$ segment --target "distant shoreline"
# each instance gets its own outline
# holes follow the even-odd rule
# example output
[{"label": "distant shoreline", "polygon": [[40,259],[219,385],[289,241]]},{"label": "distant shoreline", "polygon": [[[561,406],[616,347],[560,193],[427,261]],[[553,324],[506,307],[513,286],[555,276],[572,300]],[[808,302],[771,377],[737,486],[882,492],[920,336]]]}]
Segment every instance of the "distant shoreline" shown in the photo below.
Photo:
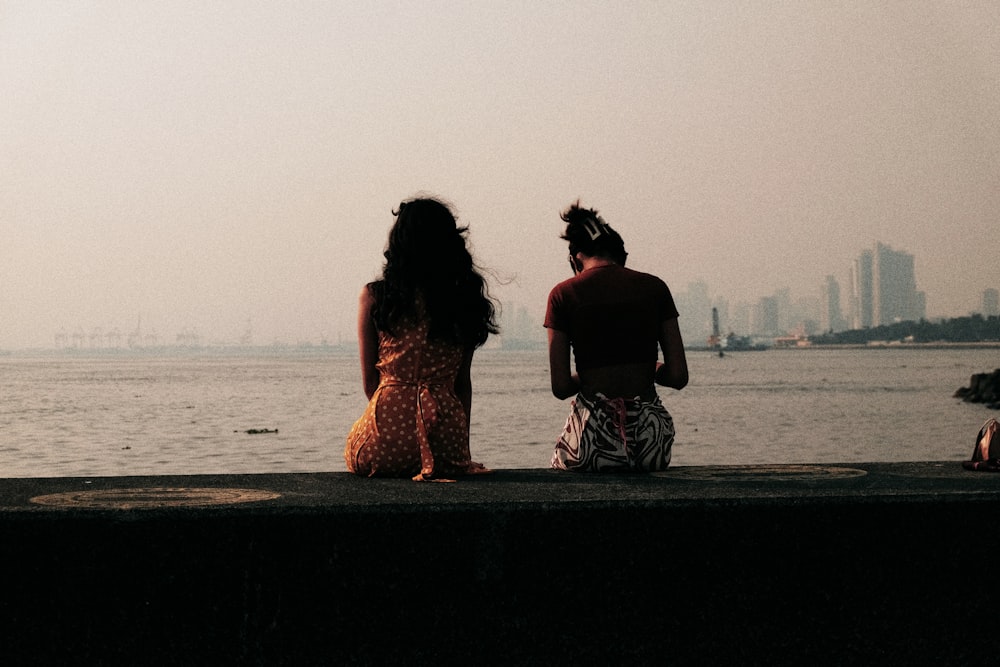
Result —
[{"label": "distant shoreline", "polygon": [[1000,348],[1000,341],[981,341],[979,342],[937,342],[917,343],[873,342],[865,344],[815,344],[798,348],[788,348],[792,349],[983,349]]},{"label": "distant shoreline", "polygon": [[[356,345],[340,344],[336,345],[208,346],[195,347],[167,346],[140,348],[90,349],[86,348],[46,349],[22,349],[0,350],[0,358],[92,358],[127,357],[136,358],[160,356],[188,357],[207,356],[308,356],[312,355],[333,356],[354,356],[358,353]],[[975,342],[872,342],[864,344],[830,344],[774,345],[743,349],[692,345],[685,346],[685,352],[696,353],[700,352],[734,354],[769,352],[837,350],[893,350],[1000,349],[1000,341],[979,341]],[[516,353],[544,351],[544,346],[517,347],[487,346],[481,352],[498,353]]]},{"label": "distant shoreline", "polygon": [[[922,349],[1000,349],[1000,341],[958,342],[942,342],[921,343],[907,342],[873,342],[862,344],[813,344],[778,346],[769,346],[764,350],[748,350],[750,351],[804,351],[827,350],[845,350]],[[694,351],[717,352],[721,349],[704,346],[687,346],[686,351]],[[741,353],[747,350],[721,348],[724,353]]]}]

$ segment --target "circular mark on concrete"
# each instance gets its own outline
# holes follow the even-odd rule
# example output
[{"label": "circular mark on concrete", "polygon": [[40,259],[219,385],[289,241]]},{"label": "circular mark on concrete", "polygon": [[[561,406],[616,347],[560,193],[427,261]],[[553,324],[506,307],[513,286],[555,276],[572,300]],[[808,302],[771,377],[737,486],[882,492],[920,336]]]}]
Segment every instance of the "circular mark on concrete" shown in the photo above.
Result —
[{"label": "circular mark on concrete", "polygon": [[191,507],[236,504],[271,500],[281,497],[280,493],[256,489],[218,488],[153,487],[75,491],[43,495],[31,498],[30,502],[41,505],[73,508],[132,509],[144,509],[178,507]]},{"label": "circular mark on concrete", "polygon": [[650,474],[659,477],[714,481],[810,481],[859,477],[868,474],[865,470],[844,467],[815,465],[747,465],[743,466],[697,467],[678,467]]}]

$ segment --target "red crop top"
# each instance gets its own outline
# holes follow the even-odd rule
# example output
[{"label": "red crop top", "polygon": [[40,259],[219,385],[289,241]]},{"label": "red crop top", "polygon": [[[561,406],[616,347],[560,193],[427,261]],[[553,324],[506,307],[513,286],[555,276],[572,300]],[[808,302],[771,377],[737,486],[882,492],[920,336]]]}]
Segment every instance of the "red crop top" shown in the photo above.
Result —
[{"label": "red crop top", "polygon": [[544,326],[568,333],[572,347],[577,370],[627,363],[655,363],[658,358],[658,343],[663,321],[678,317],[678,312],[669,289],[663,279],[612,264],[590,269],[556,285],[549,294]]}]

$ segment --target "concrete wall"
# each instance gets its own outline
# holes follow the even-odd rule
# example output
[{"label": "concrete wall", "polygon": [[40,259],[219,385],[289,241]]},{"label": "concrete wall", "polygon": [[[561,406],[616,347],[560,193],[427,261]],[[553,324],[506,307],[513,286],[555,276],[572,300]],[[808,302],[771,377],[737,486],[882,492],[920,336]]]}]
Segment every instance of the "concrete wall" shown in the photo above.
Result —
[{"label": "concrete wall", "polygon": [[[451,485],[358,479],[340,474],[0,481],[0,664],[245,665],[418,664],[434,661],[485,664],[994,664],[999,653],[992,634],[999,606],[992,574],[1000,540],[995,517],[1000,505],[1000,475],[962,471],[957,463],[939,464],[681,469],[657,476],[584,477],[546,471],[508,471]],[[281,495],[273,500],[227,504],[196,503],[86,504],[95,490],[155,489],[184,494],[184,490],[253,488]],[[45,494],[65,494],[66,504],[43,505],[31,500]]]}]

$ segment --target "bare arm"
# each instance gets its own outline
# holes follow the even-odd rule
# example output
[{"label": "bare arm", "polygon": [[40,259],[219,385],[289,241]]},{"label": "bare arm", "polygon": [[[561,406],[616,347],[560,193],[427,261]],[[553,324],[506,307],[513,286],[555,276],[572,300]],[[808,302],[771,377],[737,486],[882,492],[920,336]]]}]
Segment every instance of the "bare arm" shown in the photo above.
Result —
[{"label": "bare arm", "polygon": [[464,353],[461,365],[458,370],[455,382],[455,392],[465,412],[467,430],[470,426],[471,420],[472,387],[471,378],[471,367],[474,351],[474,349],[469,349]]},{"label": "bare arm", "polygon": [[362,376],[363,387],[366,397],[370,399],[379,385],[380,375],[376,365],[378,358],[378,333],[373,318],[374,299],[366,286],[362,290],[359,300],[357,328]]},{"label": "bare arm", "polygon": [[663,322],[659,339],[665,361],[657,364],[655,378],[657,384],[680,390],[687,385],[689,377],[683,343],[677,319],[673,318]]},{"label": "bare arm", "polygon": [[579,392],[581,384],[578,376],[572,373],[571,369],[569,336],[564,332],[549,328],[548,333],[548,341],[551,389],[554,396],[560,399],[564,399],[573,396]]}]

